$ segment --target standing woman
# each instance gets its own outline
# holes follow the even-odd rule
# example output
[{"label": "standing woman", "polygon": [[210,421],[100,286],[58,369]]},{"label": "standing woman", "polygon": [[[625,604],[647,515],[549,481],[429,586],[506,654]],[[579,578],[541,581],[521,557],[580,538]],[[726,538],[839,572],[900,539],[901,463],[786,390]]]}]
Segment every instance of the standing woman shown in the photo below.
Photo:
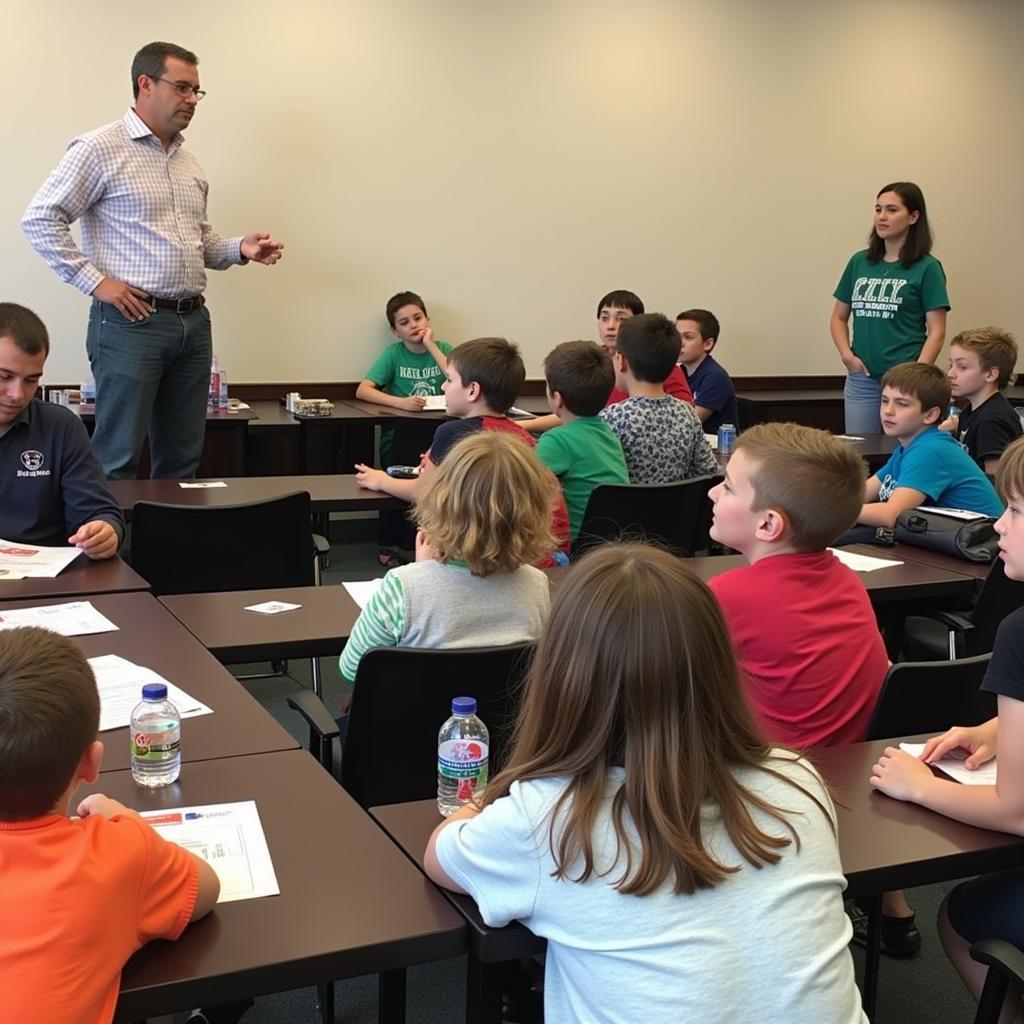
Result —
[{"label": "standing woman", "polygon": [[[912,361],[934,363],[944,344],[947,311],[950,307],[943,267],[931,254],[932,241],[923,194],[915,183],[898,181],[882,187],[876,199],[874,221],[867,248],[852,255],[834,293],[836,300],[830,323],[831,336],[848,373],[844,391],[845,425],[848,434],[880,433],[881,376],[895,364]],[[854,333],[851,345],[849,318],[854,315]]]}]

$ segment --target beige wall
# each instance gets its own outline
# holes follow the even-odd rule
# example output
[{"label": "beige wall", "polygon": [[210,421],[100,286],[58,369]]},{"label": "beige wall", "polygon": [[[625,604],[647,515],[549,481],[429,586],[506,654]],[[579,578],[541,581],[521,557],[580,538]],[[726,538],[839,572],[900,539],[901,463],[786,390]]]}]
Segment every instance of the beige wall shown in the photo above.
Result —
[{"label": "beige wall", "polygon": [[212,273],[209,288],[218,351],[232,381],[357,379],[388,338],[382,308],[391,292],[410,287],[426,296],[439,335],[455,341],[486,333],[503,333],[521,343],[531,375],[553,343],[594,333],[593,304],[606,289],[629,286],[670,316],[687,305],[710,306],[725,325],[719,358],[735,374],[836,373],[840,368],[826,333],[832,290],[848,255],[864,243],[876,190],[889,179],[909,178],[924,186],[954,305],[949,332],[984,322],[1000,322],[1023,335],[1019,241],[1024,233],[1024,69],[1019,58],[1024,6],[1016,0],[905,0],[823,3],[818,0],[633,0],[474,0],[245,0],[148,9],[137,3],[5,0],[5,145],[0,167],[0,296],[36,307],[55,338],[47,378],[70,382],[88,373],[83,344],[88,300],[55,277],[30,250],[17,225],[25,206],[74,134],[119,118],[130,99],[128,67],[135,48],[152,38],[168,38],[198,51],[206,97],[188,137],[211,179],[210,220],[224,234],[270,229],[288,245],[283,264]]}]

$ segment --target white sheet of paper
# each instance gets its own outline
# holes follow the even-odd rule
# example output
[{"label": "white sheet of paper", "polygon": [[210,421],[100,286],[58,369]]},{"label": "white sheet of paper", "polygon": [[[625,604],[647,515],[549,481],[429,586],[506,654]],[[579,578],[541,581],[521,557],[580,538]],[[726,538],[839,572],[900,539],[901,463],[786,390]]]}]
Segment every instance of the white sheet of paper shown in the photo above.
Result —
[{"label": "white sheet of paper", "polygon": [[705,440],[713,451],[717,451],[718,445],[718,439],[717,434],[708,433],[704,433]]},{"label": "white sheet of paper", "polygon": [[828,548],[843,564],[857,572],[868,572],[903,564],[902,561],[878,558],[835,548]]},{"label": "white sheet of paper", "polygon": [[863,436],[841,434],[839,435],[835,435],[838,439],[852,441],[857,442],[861,442],[865,440]]},{"label": "white sheet of paper", "polygon": [[54,578],[82,553],[78,548],[68,546],[52,547],[8,541],[0,538],[0,581],[6,576],[12,579],[27,578]]},{"label": "white sheet of paper", "polygon": [[302,605],[292,603],[276,601],[273,600],[245,607],[246,610],[263,614],[274,614],[299,609]]},{"label": "white sheet of paper", "polygon": [[227,487],[227,483],[223,481],[179,481],[179,487],[186,489],[196,489],[219,488],[223,488]]},{"label": "white sheet of paper", "polygon": [[512,406],[507,411],[507,415],[512,418],[533,418],[535,414],[518,407]]},{"label": "white sheet of paper", "polygon": [[344,582],[343,585],[346,590],[360,608],[365,608],[370,599],[379,588],[383,578],[364,581]]},{"label": "white sheet of paper", "polygon": [[983,514],[967,510],[943,507],[917,506],[915,511],[933,512],[941,514],[948,517],[965,521],[971,521],[988,518]]},{"label": "white sheet of paper", "polygon": [[97,610],[89,601],[78,601],[64,604],[0,610],[0,630],[26,626],[38,626],[68,637],[114,631],[119,628]]},{"label": "white sheet of paper", "polygon": [[88,659],[95,675],[100,698],[100,732],[130,725],[131,712],[141,699],[142,686],[148,683],[164,683],[168,690],[168,698],[177,707],[182,719],[214,713],[212,709],[194,698],[149,668],[137,665],[117,655],[104,655]]},{"label": "white sheet of paper", "polygon": [[[934,765],[955,780],[964,784],[973,785],[995,785],[997,776],[996,758],[991,760],[975,770],[967,770],[962,763],[967,755],[965,751],[959,750],[949,753]],[[900,743],[900,748],[915,757],[919,757],[926,744]]]},{"label": "white sheet of paper", "polygon": [[425,397],[424,411],[447,411],[446,400],[446,395],[433,395]]},{"label": "white sheet of paper", "polygon": [[143,816],[162,837],[205,859],[215,871],[222,885],[218,904],[279,894],[280,890],[255,801],[242,802],[186,807],[168,811],[143,812]]}]

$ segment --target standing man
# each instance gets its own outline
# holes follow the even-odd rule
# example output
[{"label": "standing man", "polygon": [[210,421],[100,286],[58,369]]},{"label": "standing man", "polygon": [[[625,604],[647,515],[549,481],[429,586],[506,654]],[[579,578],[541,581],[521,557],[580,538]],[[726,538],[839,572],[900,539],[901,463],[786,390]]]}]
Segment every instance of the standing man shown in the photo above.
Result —
[{"label": "standing man", "polygon": [[[183,148],[182,130],[188,126],[205,91],[200,89],[196,54],[173,44],[153,41],[136,53],[131,70],[135,104],[121,120],[75,138],[25,213],[21,226],[31,245],[63,280],[92,297],[86,344],[96,387],[96,425],[93,442],[107,478],[133,478],[148,428],[154,478],[193,477],[202,452],[212,350],[210,316],[204,302],[205,268],[220,269],[254,260],[271,266],[280,259],[283,246],[262,232],[224,240],[207,222],[208,183],[197,159]],[[81,217],[83,253],[74,240],[69,226]]]}]

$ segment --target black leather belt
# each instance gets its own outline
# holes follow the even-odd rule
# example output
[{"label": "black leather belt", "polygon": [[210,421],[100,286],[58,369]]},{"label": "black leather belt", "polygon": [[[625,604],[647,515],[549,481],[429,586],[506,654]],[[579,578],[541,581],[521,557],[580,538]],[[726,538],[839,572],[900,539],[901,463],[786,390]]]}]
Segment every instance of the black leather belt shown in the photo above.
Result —
[{"label": "black leather belt", "polygon": [[169,299],[153,297],[149,299],[152,306],[157,309],[173,311],[179,314],[185,314],[193,312],[205,304],[205,300],[202,294],[198,296],[178,299]]}]

